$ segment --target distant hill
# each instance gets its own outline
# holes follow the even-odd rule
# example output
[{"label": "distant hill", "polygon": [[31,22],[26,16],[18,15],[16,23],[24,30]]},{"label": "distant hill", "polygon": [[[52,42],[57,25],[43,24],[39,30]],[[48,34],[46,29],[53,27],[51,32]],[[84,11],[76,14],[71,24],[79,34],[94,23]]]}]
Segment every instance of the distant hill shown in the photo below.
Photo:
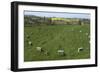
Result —
[{"label": "distant hill", "polygon": [[44,17],[46,16],[42,17],[37,16],[31,15],[33,16],[27,15],[25,15],[24,18],[24,22],[25,24],[23,25],[28,26],[41,25],[78,25],[76,24],[81,25],[86,24],[90,24],[90,20],[88,19],[72,18],[65,18],[51,17]]}]

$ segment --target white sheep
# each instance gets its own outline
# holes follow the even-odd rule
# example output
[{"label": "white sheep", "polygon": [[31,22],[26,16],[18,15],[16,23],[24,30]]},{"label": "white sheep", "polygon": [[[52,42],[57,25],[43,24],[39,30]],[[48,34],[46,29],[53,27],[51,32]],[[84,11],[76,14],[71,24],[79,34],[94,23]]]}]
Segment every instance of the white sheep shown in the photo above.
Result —
[{"label": "white sheep", "polygon": [[87,35],[88,35],[88,33],[84,33]]},{"label": "white sheep", "polygon": [[78,32],[83,32],[81,30]]},{"label": "white sheep", "polygon": [[84,49],[81,47],[79,48],[78,49],[78,53]]},{"label": "white sheep", "polygon": [[27,43],[30,45],[32,45],[32,42],[30,41]]},{"label": "white sheep", "polygon": [[57,53],[60,55],[64,56],[65,55],[65,51],[63,49],[59,49],[58,51],[57,49]]},{"label": "white sheep", "polygon": [[36,50],[40,52],[42,52],[42,48],[40,47],[36,47]]}]

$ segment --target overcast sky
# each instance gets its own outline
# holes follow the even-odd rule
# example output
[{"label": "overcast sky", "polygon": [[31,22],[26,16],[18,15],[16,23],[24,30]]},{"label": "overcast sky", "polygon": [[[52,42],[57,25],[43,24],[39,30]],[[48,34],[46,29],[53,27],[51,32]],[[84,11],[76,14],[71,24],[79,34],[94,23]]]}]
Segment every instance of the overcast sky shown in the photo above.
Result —
[{"label": "overcast sky", "polygon": [[83,18],[90,19],[90,14],[86,13],[74,13],[60,12],[46,12],[32,11],[24,11],[24,15],[32,15],[44,17],[44,16],[47,17],[56,17],[69,18]]}]

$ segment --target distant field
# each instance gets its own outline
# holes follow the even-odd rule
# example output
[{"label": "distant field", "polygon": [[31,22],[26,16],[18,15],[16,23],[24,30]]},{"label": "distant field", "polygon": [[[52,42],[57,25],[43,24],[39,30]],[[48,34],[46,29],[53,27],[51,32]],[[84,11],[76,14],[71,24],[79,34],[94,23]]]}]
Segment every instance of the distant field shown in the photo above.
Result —
[{"label": "distant field", "polygon": [[[24,27],[24,61],[38,61],[55,60],[62,60],[67,59],[65,60],[76,59],[85,59],[90,58],[90,42],[89,44],[90,37],[89,39],[90,31],[90,25],[86,24],[88,25],[50,25],[38,26],[28,27]],[[65,52],[65,55],[63,56],[59,56],[57,52],[57,51],[59,48],[63,48]],[[48,55],[45,55],[44,52],[40,53],[41,52],[37,52],[36,47],[42,47],[44,51],[48,51]],[[85,48],[82,51],[78,53],[78,48],[80,48],[81,47]],[[28,42],[31,41],[32,43],[32,45],[29,45]],[[27,37],[28,35],[28,39]]]}]

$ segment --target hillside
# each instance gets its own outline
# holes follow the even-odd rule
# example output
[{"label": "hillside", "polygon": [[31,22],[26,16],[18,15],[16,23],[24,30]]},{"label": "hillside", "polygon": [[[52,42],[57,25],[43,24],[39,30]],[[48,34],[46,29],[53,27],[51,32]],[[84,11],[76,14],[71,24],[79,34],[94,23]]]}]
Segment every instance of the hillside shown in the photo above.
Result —
[{"label": "hillside", "polygon": [[29,26],[40,25],[60,25],[64,24],[71,25],[76,25],[79,24],[77,25],[89,24],[90,22],[90,20],[89,19],[85,19],[73,18],[65,18],[51,17],[45,17],[33,16],[25,15],[24,17],[25,21],[24,19],[25,26]]}]

